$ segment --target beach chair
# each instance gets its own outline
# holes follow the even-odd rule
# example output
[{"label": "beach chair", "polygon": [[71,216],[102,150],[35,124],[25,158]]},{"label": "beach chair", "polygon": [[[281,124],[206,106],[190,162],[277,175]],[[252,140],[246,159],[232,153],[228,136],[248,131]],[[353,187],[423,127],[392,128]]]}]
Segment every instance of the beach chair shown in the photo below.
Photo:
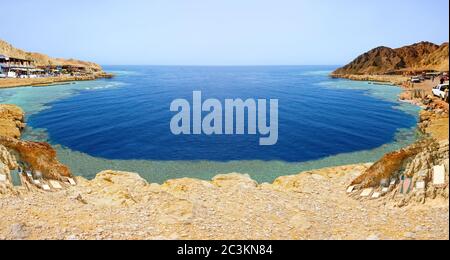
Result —
[{"label": "beach chair", "polygon": [[69,178],[67,179],[70,185],[75,186],[76,184],[77,183],[73,180],[75,179]]},{"label": "beach chair", "polygon": [[6,175],[0,174],[0,182],[6,182],[7,178],[6,179]]}]

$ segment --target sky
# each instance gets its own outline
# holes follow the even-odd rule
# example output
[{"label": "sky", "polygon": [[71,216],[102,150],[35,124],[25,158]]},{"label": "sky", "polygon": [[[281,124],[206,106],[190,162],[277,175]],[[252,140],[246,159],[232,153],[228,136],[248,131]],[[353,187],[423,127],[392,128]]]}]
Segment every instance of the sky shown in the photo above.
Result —
[{"label": "sky", "polygon": [[397,47],[425,40],[440,44],[449,40],[449,0],[443,0],[162,0],[79,0],[75,1],[63,0],[0,0],[1,21],[0,38],[9,42],[15,46],[30,51],[41,52],[54,57],[84,59],[107,65],[339,65],[346,64],[358,55],[380,45],[392,47]]}]

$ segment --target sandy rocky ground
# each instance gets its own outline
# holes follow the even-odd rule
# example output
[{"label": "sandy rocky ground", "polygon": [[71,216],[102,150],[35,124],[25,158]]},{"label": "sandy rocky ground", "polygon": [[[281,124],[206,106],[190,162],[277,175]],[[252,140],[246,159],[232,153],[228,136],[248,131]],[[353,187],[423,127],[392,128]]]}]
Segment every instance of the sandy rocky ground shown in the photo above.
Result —
[{"label": "sandy rocky ground", "polygon": [[212,182],[188,179],[173,180],[162,185],[148,184],[136,174],[113,172],[101,172],[95,180],[89,182],[78,178],[79,185],[63,191],[50,193],[41,191],[0,197],[0,239],[222,239],[424,239],[449,239],[449,216],[448,197],[431,200],[424,204],[414,204],[404,207],[397,207],[391,200],[357,200],[347,194],[346,189],[351,181],[369,167],[369,165],[356,165],[319,170],[288,177],[279,178],[274,184],[258,184],[244,175],[233,174],[217,176]]},{"label": "sandy rocky ground", "polygon": [[[419,129],[430,134],[433,138],[386,155],[374,164],[363,164],[322,169],[279,178],[273,183],[258,184],[246,175],[238,174],[219,175],[210,181],[187,179],[170,180],[161,185],[148,183],[137,174],[108,171],[100,173],[91,181],[71,176],[69,169],[58,162],[54,150],[47,144],[22,141],[18,137],[23,126],[23,112],[17,107],[0,105],[0,176],[6,176],[6,181],[0,179],[0,239],[64,239],[68,240],[95,239],[237,239],[245,240],[264,239],[366,239],[374,240],[387,239],[449,239],[449,190],[448,183],[449,161],[448,128],[448,106],[432,100],[422,111]],[[11,170],[16,168],[18,159],[26,161],[42,172],[42,182],[58,181],[62,187],[48,192],[43,190],[41,186],[26,181],[23,187],[12,187],[10,180]],[[414,184],[410,194],[401,193],[400,176],[410,178]],[[438,166],[444,179],[443,184],[436,186],[434,182],[436,170]],[[387,188],[381,185],[387,180],[395,183]],[[67,183],[70,176],[78,183],[74,186]],[[367,197],[360,196],[369,190]]]}]

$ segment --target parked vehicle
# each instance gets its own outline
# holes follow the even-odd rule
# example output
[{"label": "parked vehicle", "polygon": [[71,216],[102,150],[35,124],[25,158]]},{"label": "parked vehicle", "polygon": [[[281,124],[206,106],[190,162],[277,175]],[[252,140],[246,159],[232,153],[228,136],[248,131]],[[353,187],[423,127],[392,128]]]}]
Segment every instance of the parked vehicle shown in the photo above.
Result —
[{"label": "parked vehicle", "polygon": [[433,95],[438,97],[442,99],[445,99],[446,91],[447,89],[447,92],[449,88],[449,84],[447,83],[445,84],[441,84],[433,88],[432,93],[433,91]]},{"label": "parked vehicle", "polygon": [[421,77],[417,76],[413,77],[411,79],[412,84],[413,83],[421,83],[422,79],[421,81]]},{"label": "parked vehicle", "polygon": [[0,78],[6,78],[7,76],[5,74],[1,73],[0,74]]}]

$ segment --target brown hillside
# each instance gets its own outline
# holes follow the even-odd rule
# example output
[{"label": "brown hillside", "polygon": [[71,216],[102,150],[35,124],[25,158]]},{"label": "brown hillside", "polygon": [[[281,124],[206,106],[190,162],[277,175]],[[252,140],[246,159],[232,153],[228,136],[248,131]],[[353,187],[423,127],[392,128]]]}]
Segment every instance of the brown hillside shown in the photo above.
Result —
[{"label": "brown hillside", "polygon": [[440,46],[429,42],[421,42],[416,44],[395,49],[384,47],[379,47],[361,55],[347,65],[333,72],[334,75],[347,75],[351,74],[358,75],[391,74],[401,74],[405,72],[409,72],[429,70],[438,71],[449,71],[449,61],[448,42]]}]

